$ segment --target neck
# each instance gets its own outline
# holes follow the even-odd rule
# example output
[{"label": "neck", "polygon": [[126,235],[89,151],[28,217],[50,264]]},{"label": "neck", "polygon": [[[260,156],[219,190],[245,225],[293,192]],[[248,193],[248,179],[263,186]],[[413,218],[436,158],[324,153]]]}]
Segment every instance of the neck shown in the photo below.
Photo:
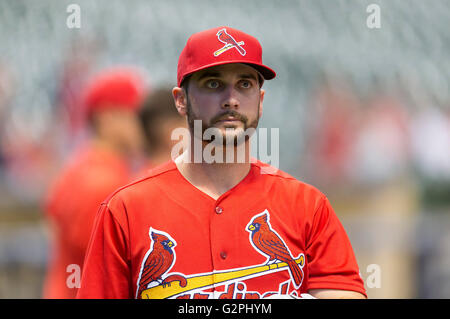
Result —
[{"label": "neck", "polygon": [[[246,177],[251,167],[250,158],[250,152],[249,141],[245,141],[241,146],[221,147],[216,147],[211,157],[208,158],[209,152],[208,145],[204,142],[201,148],[202,154],[200,161],[198,155],[196,159],[194,155],[195,150],[194,146],[195,140],[188,149],[175,160],[178,169],[183,176],[194,186],[215,199],[219,197],[227,191],[235,186]],[[244,152],[245,157],[239,152]]]},{"label": "neck", "polygon": [[121,151],[121,148],[117,145],[107,139],[97,137],[92,139],[91,143],[95,148],[112,153],[114,153],[122,157],[126,157],[126,156],[125,152]]},{"label": "neck", "polygon": [[155,151],[150,152],[147,156],[148,159],[151,164],[155,166],[162,164],[170,160],[171,158],[171,150],[172,149],[169,148],[165,149],[159,149]]}]

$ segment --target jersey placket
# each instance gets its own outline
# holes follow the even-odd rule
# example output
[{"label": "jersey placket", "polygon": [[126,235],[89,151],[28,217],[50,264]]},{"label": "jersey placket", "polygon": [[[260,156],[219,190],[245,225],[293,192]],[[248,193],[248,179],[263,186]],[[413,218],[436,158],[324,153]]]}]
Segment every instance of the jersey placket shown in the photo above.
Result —
[{"label": "jersey placket", "polygon": [[243,244],[239,239],[244,231],[246,238],[247,234],[245,227],[242,223],[240,215],[244,213],[256,200],[255,198],[248,198],[247,202],[240,201],[247,191],[251,193],[251,188],[246,186],[248,182],[248,177],[234,188],[228,191],[216,200],[212,209],[210,221],[210,238],[211,256],[213,268],[213,290],[214,298],[218,298],[223,292],[229,283],[221,281],[218,274],[228,270],[236,268],[240,263],[241,250]]},{"label": "jersey placket", "polygon": [[227,193],[218,198],[215,203],[210,221],[211,254],[213,267],[213,288],[214,298],[217,298],[222,292],[218,292],[216,289],[224,283],[220,283],[217,277],[217,272],[228,269],[234,254],[234,242],[232,239],[235,232],[236,222],[233,223],[233,210],[231,205],[228,205],[230,195],[227,191]]},{"label": "jersey placket", "polygon": [[[210,269],[204,271],[212,274],[212,281],[209,287],[212,298],[217,298],[226,290],[227,286],[232,281],[224,281],[224,274],[231,270],[242,266],[242,253],[243,245],[248,244],[248,233],[246,229],[247,220],[243,221],[241,215],[257,202],[260,200],[260,196],[264,197],[263,192],[260,188],[262,183],[256,184],[252,183],[255,174],[259,174],[259,168],[253,167],[247,176],[237,185],[220,196],[216,200],[192,185],[189,182],[183,183],[185,190],[179,193],[183,194],[182,198],[175,197],[175,200],[182,206],[186,205],[186,194],[189,194],[190,202],[197,202],[195,210],[197,214],[203,210],[205,214],[203,220],[209,228],[209,235]],[[190,205],[188,209],[193,209]],[[241,240],[245,237],[245,241]]]}]

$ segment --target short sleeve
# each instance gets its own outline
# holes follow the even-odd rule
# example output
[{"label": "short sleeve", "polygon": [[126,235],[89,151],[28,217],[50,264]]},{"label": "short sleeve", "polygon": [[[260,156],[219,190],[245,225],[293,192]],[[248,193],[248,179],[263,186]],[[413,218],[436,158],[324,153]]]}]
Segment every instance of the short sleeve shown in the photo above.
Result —
[{"label": "short sleeve", "polygon": [[308,284],[308,289],[335,289],[355,291],[366,295],[363,281],[360,276],[359,269],[350,241],[341,223],[337,217],[327,198],[323,197],[319,203],[314,215],[306,249],[309,273]]},{"label": "short sleeve", "polygon": [[80,288],[76,298],[85,299],[126,299],[133,298],[132,289],[132,284],[130,280],[130,265],[128,253],[127,236],[122,225],[121,226],[106,204],[102,204],[97,214],[94,228],[91,237],[82,271],[82,276]]}]

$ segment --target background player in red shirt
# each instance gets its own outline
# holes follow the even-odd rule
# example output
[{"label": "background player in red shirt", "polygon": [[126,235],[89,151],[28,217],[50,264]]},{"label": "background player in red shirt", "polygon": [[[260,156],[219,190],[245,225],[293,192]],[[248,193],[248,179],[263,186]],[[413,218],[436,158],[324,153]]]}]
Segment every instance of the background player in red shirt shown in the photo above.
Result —
[{"label": "background player in red shirt", "polygon": [[43,298],[75,298],[77,291],[77,276],[81,276],[81,270],[95,215],[101,202],[115,189],[128,183],[131,176],[130,163],[142,150],[142,135],[137,116],[137,112],[146,91],[144,79],[137,71],[128,67],[117,67],[104,70],[93,77],[83,92],[84,106],[79,111],[86,111],[86,120],[92,134],[88,141],[74,152],[51,187],[45,202],[46,217],[51,230],[51,252],[43,294]]},{"label": "background player in red shirt", "polygon": [[[78,298],[268,298],[282,295],[296,298],[308,293],[319,298],[364,298],[366,294],[353,251],[348,238],[326,197],[315,188],[299,181],[287,174],[259,161],[250,159],[250,143],[244,132],[256,127],[261,116],[264,96],[263,81],[273,79],[276,72],[262,64],[262,49],[257,39],[241,31],[226,26],[196,33],[189,38],[179,58],[177,85],[172,91],[178,112],[186,117],[190,133],[190,147],[179,157],[152,170],[147,177],[119,189],[104,201],[98,214],[89,247]],[[231,157],[232,161],[220,161],[242,146],[245,151],[246,161],[238,161],[236,156]],[[216,155],[222,153],[218,161],[209,162],[202,155],[213,144]],[[212,142],[204,136],[210,129],[229,143],[216,139]],[[199,154],[202,160],[195,161]],[[200,144],[200,155],[196,146]]]}]

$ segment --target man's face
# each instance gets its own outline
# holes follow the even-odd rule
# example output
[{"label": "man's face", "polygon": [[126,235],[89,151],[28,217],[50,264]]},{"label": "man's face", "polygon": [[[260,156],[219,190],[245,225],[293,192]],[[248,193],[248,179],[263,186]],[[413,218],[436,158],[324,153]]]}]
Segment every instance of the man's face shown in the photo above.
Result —
[{"label": "man's face", "polygon": [[143,134],[136,112],[124,108],[116,107],[117,108],[111,107],[97,112],[96,117],[97,129],[100,135],[108,139],[122,151],[125,153],[133,156],[138,154],[142,151],[143,145]]},{"label": "man's face", "polygon": [[215,128],[222,134],[224,144],[227,140],[236,142],[241,135],[249,128],[256,129],[259,119],[262,114],[262,103],[264,95],[264,91],[260,89],[260,85],[257,71],[253,68],[244,64],[228,64],[209,68],[195,73],[190,78],[187,92],[186,105],[186,113],[191,134],[194,132],[194,120],[202,120],[202,135],[209,128]]}]

